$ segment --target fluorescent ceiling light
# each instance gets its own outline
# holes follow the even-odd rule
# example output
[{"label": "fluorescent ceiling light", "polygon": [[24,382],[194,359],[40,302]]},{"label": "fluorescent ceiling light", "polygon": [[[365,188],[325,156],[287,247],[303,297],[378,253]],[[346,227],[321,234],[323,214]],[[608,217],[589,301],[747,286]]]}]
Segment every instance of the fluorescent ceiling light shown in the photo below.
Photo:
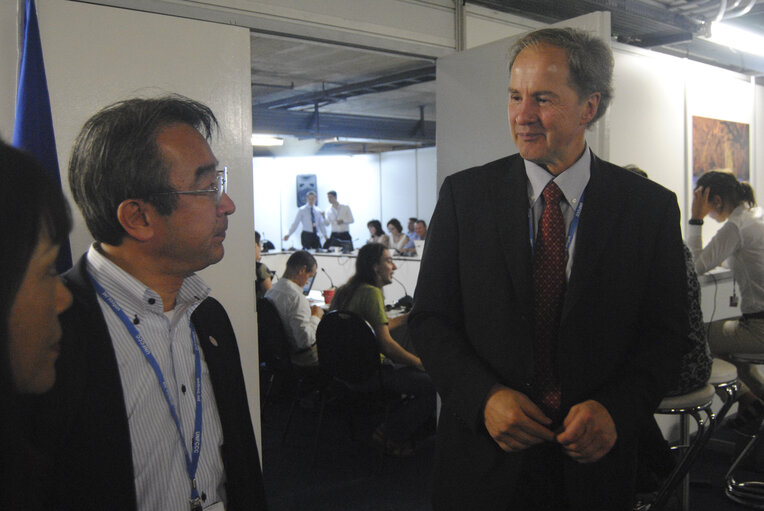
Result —
[{"label": "fluorescent ceiling light", "polygon": [[764,57],[764,36],[732,25],[717,22],[713,22],[711,26],[711,35],[707,39],[714,43],[725,46],[747,53]]},{"label": "fluorescent ceiling light", "polygon": [[284,139],[270,135],[256,134],[251,134],[251,146],[282,146],[284,143]]}]

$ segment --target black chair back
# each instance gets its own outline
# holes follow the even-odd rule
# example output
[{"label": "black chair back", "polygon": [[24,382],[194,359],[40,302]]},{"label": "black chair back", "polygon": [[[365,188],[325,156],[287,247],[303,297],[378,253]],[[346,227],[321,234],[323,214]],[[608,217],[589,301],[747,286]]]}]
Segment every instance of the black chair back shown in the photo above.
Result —
[{"label": "black chair back", "polygon": [[274,304],[266,298],[259,298],[256,303],[258,320],[258,343],[260,363],[265,364],[267,368],[274,371],[287,370],[291,369],[290,350],[284,328],[277,310]]},{"label": "black chair back", "polygon": [[316,334],[319,363],[322,371],[328,375],[348,383],[362,383],[368,381],[379,371],[380,363],[380,355],[376,337],[371,326],[358,315],[349,311],[332,311],[324,315],[318,326]]}]

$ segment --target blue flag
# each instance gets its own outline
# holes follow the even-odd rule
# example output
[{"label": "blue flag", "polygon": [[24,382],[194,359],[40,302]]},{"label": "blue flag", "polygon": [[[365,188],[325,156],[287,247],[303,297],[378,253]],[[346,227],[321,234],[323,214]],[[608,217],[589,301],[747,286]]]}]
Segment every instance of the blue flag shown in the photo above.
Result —
[{"label": "blue flag", "polygon": [[[20,66],[16,106],[16,113],[12,145],[29,153],[39,160],[44,168],[49,171],[60,185],[61,181],[54,135],[50,103],[45,73],[41,43],[34,0],[26,0],[23,46]],[[72,266],[71,251],[68,239],[61,245],[56,267],[60,273]]]}]

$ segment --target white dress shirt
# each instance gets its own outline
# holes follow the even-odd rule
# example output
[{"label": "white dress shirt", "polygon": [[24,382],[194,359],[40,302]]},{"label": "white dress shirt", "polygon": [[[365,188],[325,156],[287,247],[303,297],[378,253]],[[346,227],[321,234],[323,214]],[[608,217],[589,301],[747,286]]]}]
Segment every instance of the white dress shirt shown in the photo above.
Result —
[{"label": "white dress shirt", "polygon": [[689,225],[687,231],[687,244],[692,252],[697,274],[703,274],[722,264],[732,270],[734,278],[740,288],[741,296],[741,310],[745,315],[764,311],[764,213],[761,208],[749,208],[742,204],[732,211],[726,222],[717,232],[704,249],[702,239],[702,226]]},{"label": "white dress shirt", "polygon": [[326,237],[324,222],[322,216],[322,212],[318,207],[312,206],[313,212],[313,220],[311,217],[311,206],[307,203],[299,208],[292,224],[288,232],[287,236],[291,236],[297,229],[298,225],[302,224],[302,231],[313,232],[313,225],[315,222],[316,230],[316,234],[320,234]]},{"label": "white dress shirt", "polygon": [[285,330],[286,335],[292,349],[292,362],[302,366],[318,364],[317,351],[315,347],[316,337],[316,330],[320,320],[317,316],[312,315],[310,305],[300,286],[287,278],[281,278],[266,292],[265,297],[272,301],[278,312]]},{"label": "white dress shirt", "polygon": [[[152,368],[123,323],[109,305],[99,297],[98,301],[112,340],[117,359],[129,424],[138,510],[188,511],[191,485],[187,474],[185,458],[181,440],[167,402]],[[195,359],[193,354],[190,317],[195,308],[209,295],[209,289],[199,276],[193,275],[185,279],[177,296],[174,314],[165,314],[160,296],[101,254],[93,245],[87,253],[87,270],[104,288],[131,319],[138,318],[136,326],[160,366],[179,417],[187,450],[191,454],[195,415]],[[202,389],[203,421],[201,451],[196,477],[198,492],[206,496],[204,507],[225,499],[224,485],[225,477],[220,448],[223,443],[222,429],[207,366],[202,355]]]},{"label": "white dress shirt", "polygon": [[[591,154],[588,146],[583,154],[574,164],[559,175],[555,176],[532,161],[524,160],[526,172],[528,179],[528,196],[533,220],[534,240],[538,239],[538,225],[544,209],[544,202],[542,196],[543,190],[550,181],[554,180],[562,192],[565,200],[560,200],[560,206],[565,223],[567,237],[577,207],[590,178]],[[569,248],[566,269],[566,278],[569,279],[575,252],[576,233],[575,232]]]},{"label": "white dress shirt", "polygon": [[[331,232],[336,233],[349,231],[349,224],[353,224],[354,220],[352,213],[349,207],[350,206],[339,204],[337,208],[333,207],[329,207],[326,215],[325,225],[331,225]],[[342,223],[338,223],[338,220],[342,220]]]}]

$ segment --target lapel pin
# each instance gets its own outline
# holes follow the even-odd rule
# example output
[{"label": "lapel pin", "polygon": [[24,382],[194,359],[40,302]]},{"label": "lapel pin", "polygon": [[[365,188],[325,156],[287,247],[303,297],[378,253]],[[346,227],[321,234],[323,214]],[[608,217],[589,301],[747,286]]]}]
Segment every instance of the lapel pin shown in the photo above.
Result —
[{"label": "lapel pin", "polygon": [[218,342],[213,336],[209,336],[209,341],[214,347],[218,347],[219,346]]}]

